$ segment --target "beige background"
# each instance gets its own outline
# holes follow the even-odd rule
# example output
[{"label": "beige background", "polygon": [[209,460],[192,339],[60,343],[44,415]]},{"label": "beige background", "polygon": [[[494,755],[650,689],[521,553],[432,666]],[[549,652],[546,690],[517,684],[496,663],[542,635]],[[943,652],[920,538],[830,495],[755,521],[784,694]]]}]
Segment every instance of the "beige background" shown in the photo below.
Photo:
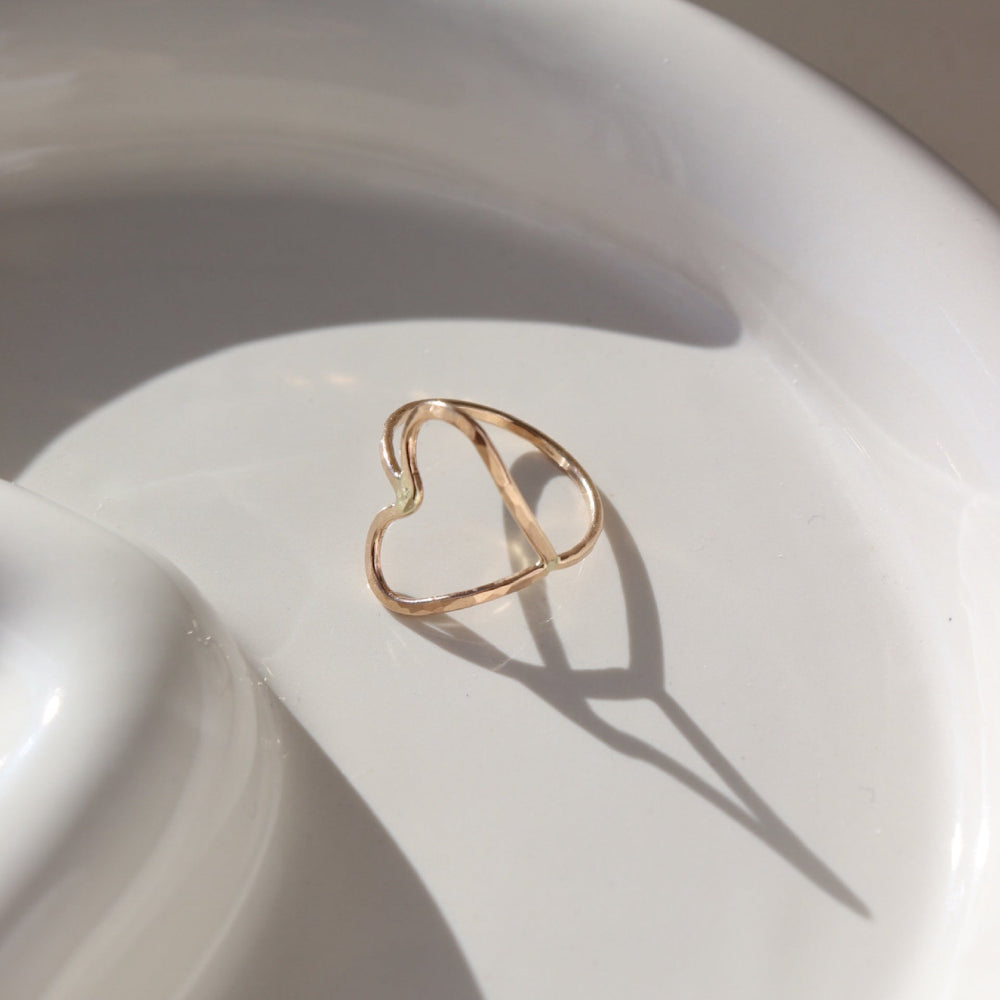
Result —
[{"label": "beige background", "polygon": [[996,205],[1000,206],[1000,0],[732,0],[698,0],[700,5],[719,14],[790,53],[852,90],[912,133],[956,169]]}]

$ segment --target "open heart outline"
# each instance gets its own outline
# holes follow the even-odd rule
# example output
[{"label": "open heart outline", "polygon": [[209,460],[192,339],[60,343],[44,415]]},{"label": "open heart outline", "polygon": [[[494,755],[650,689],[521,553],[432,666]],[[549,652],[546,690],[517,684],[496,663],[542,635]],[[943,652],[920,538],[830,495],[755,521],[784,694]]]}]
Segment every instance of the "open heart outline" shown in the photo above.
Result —
[{"label": "open heart outline", "polygon": [[[370,590],[385,607],[398,614],[423,616],[460,610],[522,590],[551,571],[573,565],[588,555],[601,533],[604,519],[602,499],[589,475],[569,453],[543,432],[504,412],[475,403],[443,399],[425,399],[408,403],[394,411],[385,422],[380,448],[382,466],[396,494],[395,502],[379,511],[372,522],[366,541],[366,574]],[[415,597],[394,591],[386,582],[381,563],[381,551],[385,533],[392,523],[415,512],[423,501],[423,486],[417,464],[416,447],[420,428],[430,420],[442,420],[456,427],[470,440],[490,474],[511,516],[523,533],[538,558],[533,564],[498,580],[468,589],[431,597]],[[590,513],[590,524],[582,540],[563,552],[556,551],[481,424],[489,424],[511,432],[527,441],[577,485]],[[401,460],[397,458],[395,443],[398,430]]]}]

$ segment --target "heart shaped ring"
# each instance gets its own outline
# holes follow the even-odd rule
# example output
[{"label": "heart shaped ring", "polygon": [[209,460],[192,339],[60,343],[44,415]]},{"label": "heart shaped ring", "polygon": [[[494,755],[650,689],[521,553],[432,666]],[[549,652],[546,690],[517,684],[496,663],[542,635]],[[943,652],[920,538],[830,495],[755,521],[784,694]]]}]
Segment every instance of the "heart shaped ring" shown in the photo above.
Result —
[{"label": "heart shaped ring", "polygon": [[[385,422],[380,448],[382,465],[396,496],[395,502],[379,511],[369,529],[366,547],[366,570],[369,587],[380,602],[394,613],[417,616],[449,612],[491,601],[524,588],[555,570],[576,564],[591,551],[603,528],[603,507],[599,493],[589,475],[569,453],[544,433],[504,412],[475,403],[443,399],[427,399],[410,402],[394,411]],[[414,597],[396,592],[386,583],[381,564],[381,550],[385,532],[394,521],[414,513],[422,503],[423,489],[416,458],[416,443],[421,426],[430,420],[442,420],[456,427],[470,440],[491,475],[512,518],[518,524],[538,558],[532,565],[501,579],[471,589],[430,597]],[[582,540],[563,552],[556,552],[482,425],[489,424],[504,429],[526,440],[577,485],[590,513],[590,524]],[[401,461],[397,457],[395,443],[398,433]]]}]

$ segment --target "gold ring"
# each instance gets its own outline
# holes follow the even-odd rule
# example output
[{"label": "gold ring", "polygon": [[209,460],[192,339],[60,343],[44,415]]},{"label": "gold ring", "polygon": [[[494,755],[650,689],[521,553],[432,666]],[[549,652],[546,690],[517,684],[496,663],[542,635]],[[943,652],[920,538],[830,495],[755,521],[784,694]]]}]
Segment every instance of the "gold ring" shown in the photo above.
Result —
[{"label": "gold ring", "polygon": [[[366,569],[368,584],[376,598],[389,610],[399,614],[418,616],[449,612],[485,603],[525,588],[553,570],[568,567],[582,560],[595,545],[603,526],[603,504],[591,477],[569,453],[544,433],[502,411],[474,403],[441,399],[427,399],[411,402],[395,410],[385,422],[380,448],[382,465],[396,496],[395,502],[379,511],[370,526],[366,546]],[[511,575],[475,588],[432,597],[414,597],[396,592],[386,583],[381,564],[381,551],[385,532],[392,523],[417,511],[423,499],[423,489],[416,458],[416,443],[421,426],[430,420],[442,420],[456,427],[471,441],[493,479],[510,514],[524,534],[538,558],[535,563]],[[481,424],[485,423],[507,430],[529,442],[577,485],[589,510],[590,524],[582,540],[564,552],[557,553]],[[402,462],[398,461],[394,443],[398,428]]]}]

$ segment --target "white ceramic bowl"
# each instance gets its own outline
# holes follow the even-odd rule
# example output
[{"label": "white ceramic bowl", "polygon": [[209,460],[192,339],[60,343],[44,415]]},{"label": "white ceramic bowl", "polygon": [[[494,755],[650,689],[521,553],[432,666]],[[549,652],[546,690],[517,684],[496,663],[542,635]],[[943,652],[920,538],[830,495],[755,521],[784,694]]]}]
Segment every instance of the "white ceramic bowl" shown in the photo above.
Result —
[{"label": "white ceramic bowl", "polygon": [[[1000,487],[1000,225],[990,209],[914,144],[825,82],[705,13],[666,0],[364,3],[110,3],[27,5],[7,15],[0,111],[0,472],[158,551],[192,579],[275,695],[284,756],[270,839],[220,935],[195,955],[165,930],[120,962],[93,959],[102,924],[44,967],[49,993],[177,996],[987,997],[1000,987],[997,825]],[[587,560],[538,589],[436,625],[411,628],[386,614],[365,590],[360,551],[370,516],[388,500],[375,454],[381,419],[406,399],[439,394],[497,405],[550,432],[582,461],[610,501],[607,538]],[[428,446],[428,479],[443,483],[422,532],[399,528],[394,573],[434,587],[450,553],[467,573],[508,558],[495,498],[465,473],[467,454],[445,435]],[[542,518],[573,525],[554,483],[539,501]],[[538,495],[547,484],[527,458],[514,463]]]}]

